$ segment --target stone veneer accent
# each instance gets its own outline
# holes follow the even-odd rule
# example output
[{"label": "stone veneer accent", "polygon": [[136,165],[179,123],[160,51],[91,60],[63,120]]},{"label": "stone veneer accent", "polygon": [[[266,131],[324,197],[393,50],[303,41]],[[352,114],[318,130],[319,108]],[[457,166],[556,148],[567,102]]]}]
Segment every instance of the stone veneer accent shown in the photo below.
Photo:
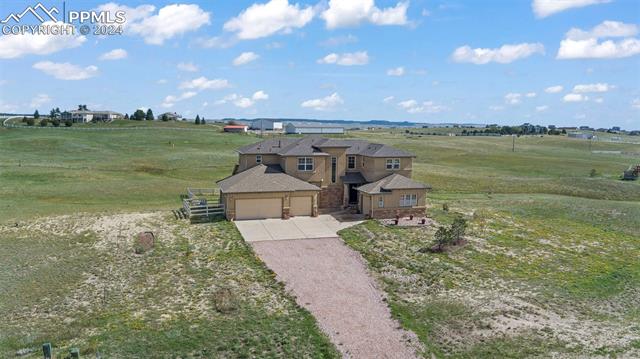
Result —
[{"label": "stone veneer accent", "polygon": [[426,208],[422,207],[417,207],[415,208],[400,208],[378,209],[374,209],[373,218],[378,219],[391,218],[395,218],[396,214],[400,215],[400,217],[408,217],[413,214],[416,217],[422,217],[426,216]]},{"label": "stone veneer accent", "polygon": [[332,185],[322,189],[319,194],[318,207],[321,208],[338,208],[343,206],[343,197],[344,189],[342,185]]}]

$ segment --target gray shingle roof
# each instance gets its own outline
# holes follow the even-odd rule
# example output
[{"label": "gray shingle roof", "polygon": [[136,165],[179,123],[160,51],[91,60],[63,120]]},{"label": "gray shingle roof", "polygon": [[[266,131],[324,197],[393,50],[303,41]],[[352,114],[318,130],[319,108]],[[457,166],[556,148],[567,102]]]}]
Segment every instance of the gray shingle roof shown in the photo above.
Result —
[{"label": "gray shingle roof", "polygon": [[242,193],[261,192],[320,191],[319,187],[286,174],[282,170],[279,166],[266,166],[262,164],[251,168],[232,176],[228,177],[217,182],[219,187],[223,193]]},{"label": "gray shingle roof", "polygon": [[431,187],[422,183],[414,181],[413,180],[399,174],[395,173],[374,182],[358,187],[357,190],[370,194],[377,194],[393,190],[414,189],[430,189]]},{"label": "gray shingle roof", "polygon": [[365,183],[367,182],[364,177],[360,172],[346,172],[344,176],[341,176],[341,180],[346,184],[360,184]]},{"label": "gray shingle roof", "polygon": [[412,153],[392,147],[387,145],[367,142],[362,140],[350,140],[330,139],[314,136],[308,136],[301,138],[287,138],[271,139],[242,147],[237,151],[241,154],[278,154],[284,156],[318,156],[328,155],[320,149],[334,147],[346,147],[346,155],[362,155],[372,157],[416,157]]}]

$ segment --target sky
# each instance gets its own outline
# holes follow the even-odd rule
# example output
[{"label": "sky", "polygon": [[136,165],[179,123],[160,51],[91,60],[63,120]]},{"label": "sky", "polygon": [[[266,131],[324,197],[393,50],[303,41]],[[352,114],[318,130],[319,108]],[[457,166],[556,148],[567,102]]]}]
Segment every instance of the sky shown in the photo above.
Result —
[{"label": "sky", "polygon": [[[114,18],[117,11],[124,11],[123,34],[95,35],[94,30],[110,24],[73,21],[75,35],[4,34],[0,35],[0,112],[32,113],[36,109],[46,113],[54,106],[68,111],[84,103],[91,109],[112,110],[130,114],[139,108],[152,108],[155,114],[174,111],[192,119],[197,114],[209,119],[254,117],[410,121],[432,123],[471,123],[583,125],[640,129],[640,1],[625,0],[584,0],[392,1],[372,0],[286,1],[122,1],[118,2],[69,0],[64,5],[65,11],[108,12]],[[0,19],[36,5],[37,1],[0,1]],[[29,12],[18,23],[9,18],[3,27],[40,24]],[[45,8],[57,7],[61,21],[63,1],[41,1]],[[81,25],[89,25],[90,33],[82,36],[79,31]]]}]

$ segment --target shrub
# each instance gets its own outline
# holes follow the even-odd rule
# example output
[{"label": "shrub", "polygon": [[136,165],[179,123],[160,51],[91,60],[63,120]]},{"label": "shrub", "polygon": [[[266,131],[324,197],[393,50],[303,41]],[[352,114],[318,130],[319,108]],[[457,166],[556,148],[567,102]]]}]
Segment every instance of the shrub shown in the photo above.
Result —
[{"label": "shrub", "polygon": [[71,127],[73,124],[74,123],[70,120],[66,120],[65,123],[65,127]]},{"label": "shrub", "polygon": [[596,170],[597,169],[591,169],[590,173],[590,177],[596,177],[598,174]]},{"label": "shrub", "polygon": [[443,203],[442,208],[444,212],[448,212],[449,211],[449,207],[448,203]]},{"label": "shrub", "polygon": [[43,118],[40,122],[40,126],[42,127],[46,127],[48,124],[48,120],[45,118]]},{"label": "shrub", "polygon": [[467,224],[466,220],[460,215],[458,215],[454,220],[450,228],[452,242],[457,243],[461,240],[465,233],[466,232]]},{"label": "shrub", "polygon": [[27,118],[26,122],[28,126],[33,126],[35,123],[35,119],[33,118]]},{"label": "shrub", "polygon": [[27,121],[27,117],[25,116],[23,116],[22,121],[24,123],[28,122]]},{"label": "shrub", "polygon": [[60,121],[59,119],[56,119],[52,120],[52,125],[55,127],[59,127],[60,125]]},{"label": "shrub", "polygon": [[446,228],[442,226],[440,226],[437,230],[435,234],[435,238],[437,247],[437,249],[440,253],[443,249],[443,247],[451,243],[451,232]]}]

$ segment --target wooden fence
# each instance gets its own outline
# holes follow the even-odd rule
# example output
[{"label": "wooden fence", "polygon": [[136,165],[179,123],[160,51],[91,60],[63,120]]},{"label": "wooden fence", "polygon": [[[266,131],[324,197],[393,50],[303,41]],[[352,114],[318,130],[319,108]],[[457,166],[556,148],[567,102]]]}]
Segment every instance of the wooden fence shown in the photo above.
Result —
[{"label": "wooden fence", "polygon": [[225,215],[224,204],[220,203],[220,195],[218,189],[200,188],[188,188],[186,198],[183,198],[183,211],[191,221],[202,221],[210,219],[217,216]]}]

